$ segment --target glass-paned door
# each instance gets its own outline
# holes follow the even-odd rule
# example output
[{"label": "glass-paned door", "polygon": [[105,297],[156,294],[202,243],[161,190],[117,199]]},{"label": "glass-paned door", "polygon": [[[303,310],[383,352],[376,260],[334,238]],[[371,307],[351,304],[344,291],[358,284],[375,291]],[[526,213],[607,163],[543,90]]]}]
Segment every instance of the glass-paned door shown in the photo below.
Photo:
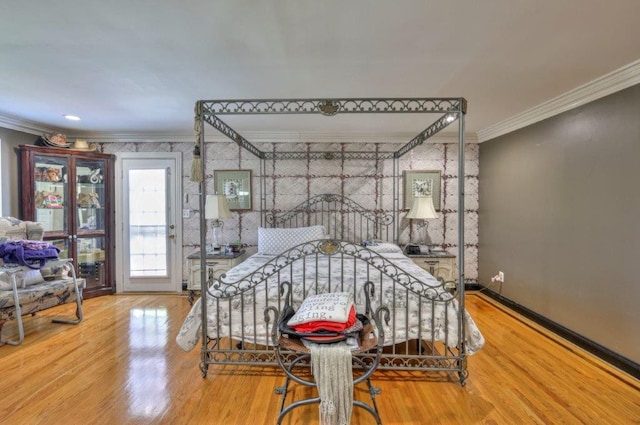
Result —
[{"label": "glass-paned door", "polygon": [[169,261],[168,254],[171,231],[169,220],[167,216],[167,190],[168,178],[167,169],[134,169],[129,171],[128,177],[129,185],[129,244],[130,276],[135,277],[153,277],[168,275]]},{"label": "glass-paned door", "polygon": [[[177,252],[181,252],[178,239],[179,229],[177,223],[180,218],[177,212],[180,199],[178,181],[177,160],[173,158],[126,158],[122,158],[122,178],[123,232],[122,245],[124,291],[180,291],[182,286],[181,259],[177,258]],[[163,155],[150,153],[149,156]]]}]

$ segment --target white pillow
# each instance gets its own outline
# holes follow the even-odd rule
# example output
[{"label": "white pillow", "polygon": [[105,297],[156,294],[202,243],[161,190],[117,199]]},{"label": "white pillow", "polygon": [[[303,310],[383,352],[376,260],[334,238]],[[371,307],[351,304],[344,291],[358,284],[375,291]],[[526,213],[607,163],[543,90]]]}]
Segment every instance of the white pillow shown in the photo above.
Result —
[{"label": "white pillow", "polygon": [[319,239],[326,239],[326,232],[323,225],[315,225],[315,226],[292,228],[258,228],[258,253],[266,255],[277,255],[299,244]]},{"label": "white pillow", "polygon": [[392,243],[386,243],[382,242],[384,243],[376,243],[372,245],[367,245],[366,248],[367,248],[378,253],[402,253],[402,249],[397,245]]},{"label": "white pillow", "polygon": [[306,323],[318,321],[326,321],[340,323],[346,323],[349,317],[349,314],[353,305],[353,301],[350,293],[344,292],[336,292],[332,293],[317,294],[305,298],[297,312],[291,317],[287,323],[288,326],[294,326]]},{"label": "white pillow", "polygon": [[[45,282],[40,270],[27,270],[25,271],[19,271],[15,273],[16,283],[18,288],[25,288],[25,287]],[[11,279],[10,275],[7,273],[2,273],[0,276],[0,290],[12,290]]]}]

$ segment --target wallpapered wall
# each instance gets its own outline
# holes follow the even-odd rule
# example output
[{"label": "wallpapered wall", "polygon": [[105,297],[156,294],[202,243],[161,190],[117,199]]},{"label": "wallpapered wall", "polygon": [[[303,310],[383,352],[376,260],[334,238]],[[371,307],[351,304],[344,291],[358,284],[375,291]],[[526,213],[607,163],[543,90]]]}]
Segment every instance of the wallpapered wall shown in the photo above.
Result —
[{"label": "wallpapered wall", "polygon": [[[294,207],[314,195],[324,193],[337,193],[349,197],[367,209],[393,210],[393,160],[318,160],[285,160],[269,161],[266,165],[266,191],[267,207],[283,210]],[[404,170],[441,170],[441,208],[438,219],[429,220],[428,233],[432,244],[457,254],[458,168],[457,164],[458,148],[457,143],[426,143],[402,157],[399,162],[400,175]],[[253,211],[233,212],[233,218],[224,220],[223,239],[230,242],[240,241],[254,248],[257,244],[257,228],[260,224],[259,174],[260,166],[258,159],[231,142],[206,143],[206,193],[214,194],[213,170],[246,169],[253,170]],[[199,211],[198,184],[189,180],[193,145],[188,143],[157,143],[141,142],[115,146],[106,143],[103,147],[105,152],[140,151],[181,151],[183,155],[183,192],[188,200],[182,207],[191,210],[191,217],[183,220],[183,245],[185,257],[199,248]],[[478,204],[479,150],[477,144],[467,144],[465,156],[465,276],[467,281],[476,282],[478,274]],[[270,152],[293,151],[369,151],[392,152],[398,149],[399,144],[369,143],[255,143],[261,150]],[[400,214],[399,244],[425,241],[425,230],[404,218],[406,211]],[[185,266],[184,280],[188,271]]]}]

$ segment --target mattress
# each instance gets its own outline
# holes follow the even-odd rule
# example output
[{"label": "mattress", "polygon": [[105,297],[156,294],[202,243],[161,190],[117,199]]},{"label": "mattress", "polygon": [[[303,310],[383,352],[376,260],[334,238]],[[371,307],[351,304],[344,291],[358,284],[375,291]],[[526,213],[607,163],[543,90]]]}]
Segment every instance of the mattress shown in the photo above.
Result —
[{"label": "mattress", "polygon": [[[460,323],[458,319],[459,304],[453,295],[448,292],[439,281],[400,252],[368,252],[369,260],[363,261],[340,255],[335,256],[315,255],[304,257],[292,263],[282,257],[256,254],[230,270],[219,280],[214,281],[207,297],[207,335],[213,339],[229,337],[260,345],[270,345],[270,329],[264,318],[264,307],[271,306],[281,309],[283,301],[280,297],[280,282],[291,281],[294,307],[309,295],[325,292],[353,292],[357,312],[365,312],[365,298],[362,291],[365,281],[372,281],[376,289],[372,303],[374,309],[383,304],[391,310],[390,322],[384,325],[385,345],[416,339],[439,341],[452,348],[457,347]],[[176,338],[177,343],[184,351],[191,351],[201,340],[201,299],[197,299],[186,317]],[[471,316],[465,311],[462,316],[466,354],[472,354],[484,345],[484,338]]]}]

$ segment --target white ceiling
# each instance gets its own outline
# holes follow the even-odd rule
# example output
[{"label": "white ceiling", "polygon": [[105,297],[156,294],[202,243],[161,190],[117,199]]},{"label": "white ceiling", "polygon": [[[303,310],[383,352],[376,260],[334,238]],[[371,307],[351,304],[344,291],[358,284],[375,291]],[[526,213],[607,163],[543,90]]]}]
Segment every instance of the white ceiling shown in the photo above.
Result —
[{"label": "white ceiling", "polygon": [[[193,104],[203,99],[374,97],[466,97],[469,106],[466,124],[467,133],[478,134],[524,112],[640,59],[640,0],[417,0],[413,1],[395,0],[217,0],[32,0],[28,1],[4,1],[0,10],[0,126],[36,133],[57,128],[71,135],[100,137],[108,134],[132,137],[193,137]],[[424,129],[425,117],[388,118],[380,115],[364,120],[304,120],[228,118],[231,125],[246,131],[330,131],[415,132]],[[63,113],[80,115],[80,122],[65,121]]]}]

